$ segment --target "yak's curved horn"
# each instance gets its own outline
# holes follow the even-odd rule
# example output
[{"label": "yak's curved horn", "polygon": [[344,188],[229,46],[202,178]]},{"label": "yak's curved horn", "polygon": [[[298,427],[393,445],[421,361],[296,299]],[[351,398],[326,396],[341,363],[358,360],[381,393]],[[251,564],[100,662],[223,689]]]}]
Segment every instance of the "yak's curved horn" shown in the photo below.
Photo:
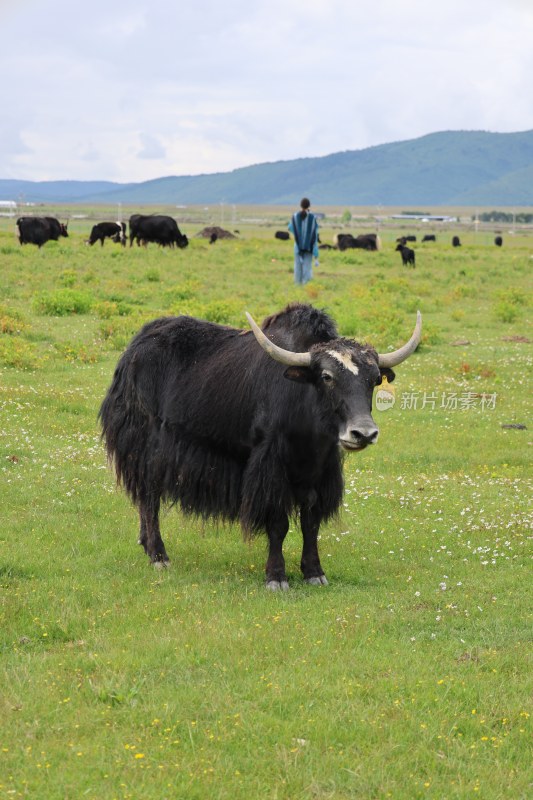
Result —
[{"label": "yak's curved horn", "polygon": [[311,356],[309,352],[298,353],[286,350],[276,345],[267,337],[248,312],[245,313],[256,339],[262,348],[275,360],[289,366],[309,366],[311,361]]},{"label": "yak's curved horn", "polygon": [[417,319],[414,331],[409,341],[397,350],[389,353],[382,354],[378,354],[379,362],[379,366],[385,368],[391,368],[399,364],[408,358],[416,349],[421,339],[422,323],[421,311],[417,311]]}]

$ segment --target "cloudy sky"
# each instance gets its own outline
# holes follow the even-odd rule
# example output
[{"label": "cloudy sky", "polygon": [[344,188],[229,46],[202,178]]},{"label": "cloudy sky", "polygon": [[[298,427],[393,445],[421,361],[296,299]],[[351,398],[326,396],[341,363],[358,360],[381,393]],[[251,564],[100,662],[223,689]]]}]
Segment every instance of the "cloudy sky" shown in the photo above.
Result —
[{"label": "cloudy sky", "polygon": [[533,0],[277,0],[156,0],[91,0],[90,4],[61,0],[0,0],[0,177],[39,180],[72,179],[135,182],[170,175],[192,175],[225,171],[251,164],[322,155],[408,139],[441,130],[523,131],[533,128]]}]

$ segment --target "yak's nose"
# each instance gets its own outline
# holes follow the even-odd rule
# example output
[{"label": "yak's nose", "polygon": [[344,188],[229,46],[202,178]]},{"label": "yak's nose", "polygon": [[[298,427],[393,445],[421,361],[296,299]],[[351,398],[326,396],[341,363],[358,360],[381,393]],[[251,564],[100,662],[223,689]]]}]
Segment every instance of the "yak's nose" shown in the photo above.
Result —
[{"label": "yak's nose", "polygon": [[351,451],[361,450],[376,442],[378,438],[379,430],[371,418],[367,421],[362,419],[352,421],[352,425],[348,425],[347,429],[340,433],[340,445],[344,450]]},{"label": "yak's nose", "polygon": [[374,425],[365,426],[361,425],[350,431],[351,436],[354,441],[366,446],[372,444],[376,443],[379,433],[379,429]]}]

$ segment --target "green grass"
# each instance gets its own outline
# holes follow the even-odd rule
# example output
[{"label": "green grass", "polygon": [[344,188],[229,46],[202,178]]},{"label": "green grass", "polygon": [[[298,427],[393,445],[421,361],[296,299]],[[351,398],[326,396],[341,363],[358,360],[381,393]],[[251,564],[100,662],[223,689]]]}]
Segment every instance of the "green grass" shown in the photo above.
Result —
[{"label": "green grass", "polygon": [[[532,599],[531,582],[531,343],[531,280],[532,236],[523,235],[501,250],[462,232],[459,252],[444,242],[417,248],[417,270],[405,271],[394,248],[395,229],[381,231],[385,249],[378,253],[323,253],[313,281],[302,290],[292,284],[292,246],[274,241],[271,229],[239,223],[240,239],[211,246],[193,237],[187,251],[85,246],[81,221],[68,240],[37,248],[16,246],[9,222],[0,222],[0,465],[4,522],[0,536],[0,797],[62,798],[268,798],[274,800],[369,798],[524,798],[531,797]],[[320,589],[304,584],[299,573],[300,535],[293,524],[285,548],[291,591],[272,595],[263,588],[265,540],[244,544],[237,527],[198,523],[171,509],[162,514],[162,529],[172,566],[155,573],[137,544],[137,514],[114,484],[100,443],[96,415],[121,350],[143,322],[163,313],[189,313],[243,327],[247,309],[258,319],[296,298],[330,310],[344,333],[371,342],[381,350],[400,345],[412,331],[417,307],[424,313],[424,340],[418,352],[396,371],[394,409],[374,414],[381,431],[378,446],[345,460],[346,496],[341,516],[322,529],[320,555],[331,585]],[[56,316],[38,300],[44,296],[56,303]],[[62,302],[82,297],[86,305]]]}]

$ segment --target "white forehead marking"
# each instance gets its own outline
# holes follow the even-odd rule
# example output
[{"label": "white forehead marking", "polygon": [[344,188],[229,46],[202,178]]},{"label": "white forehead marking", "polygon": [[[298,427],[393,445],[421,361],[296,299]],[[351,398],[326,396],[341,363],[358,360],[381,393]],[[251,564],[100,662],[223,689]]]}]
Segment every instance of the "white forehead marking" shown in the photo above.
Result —
[{"label": "white forehead marking", "polygon": [[358,367],[353,363],[349,354],[347,353],[340,353],[336,351],[327,351],[328,356],[329,355],[339,362],[343,366],[355,375],[358,375],[359,371]]}]

